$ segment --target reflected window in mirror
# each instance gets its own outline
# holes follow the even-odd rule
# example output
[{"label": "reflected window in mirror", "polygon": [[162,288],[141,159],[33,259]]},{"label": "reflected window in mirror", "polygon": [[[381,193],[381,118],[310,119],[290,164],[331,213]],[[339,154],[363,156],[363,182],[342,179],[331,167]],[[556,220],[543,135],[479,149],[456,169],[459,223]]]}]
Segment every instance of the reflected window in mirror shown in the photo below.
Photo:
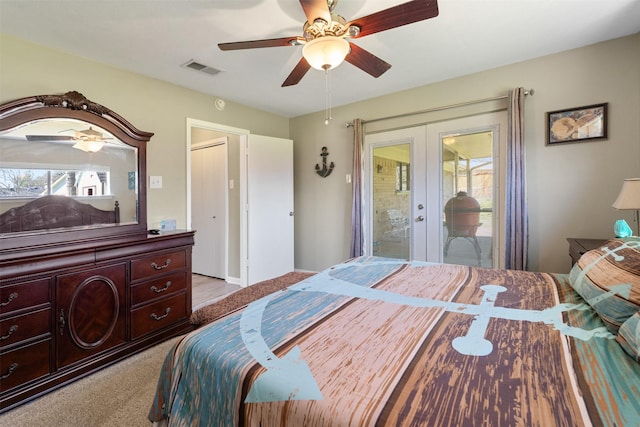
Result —
[{"label": "reflected window in mirror", "polygon": [[0,214],[37,198],[52,195],[70,197],[101,210],[113,210],[115,202],[120,206],[120,224],[136,223],[138,219],[138,149],[119,140],[106,130],[98,126],[79,120],[64,118],[49,118],[40,120],[35,120],[0,133]]}]

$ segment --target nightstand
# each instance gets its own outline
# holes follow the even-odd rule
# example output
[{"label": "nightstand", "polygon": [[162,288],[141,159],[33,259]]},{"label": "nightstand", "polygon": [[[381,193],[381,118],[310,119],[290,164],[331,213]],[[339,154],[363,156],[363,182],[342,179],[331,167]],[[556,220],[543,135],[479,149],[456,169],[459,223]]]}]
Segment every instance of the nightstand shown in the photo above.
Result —
[{"label": "nightstand", "polygon": [[566,238],[569,243],[569,254],[572,260],[572,265],[576,263],[581,256],[586,252],[590,250],[595,249],[603,245],[608,239],[596,239],[574,238]]}]

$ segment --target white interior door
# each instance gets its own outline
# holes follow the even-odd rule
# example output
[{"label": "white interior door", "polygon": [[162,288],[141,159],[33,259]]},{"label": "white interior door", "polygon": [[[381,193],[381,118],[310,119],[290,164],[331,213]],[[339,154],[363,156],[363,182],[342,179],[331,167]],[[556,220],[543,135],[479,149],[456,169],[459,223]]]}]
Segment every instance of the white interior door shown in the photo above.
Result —
[{"label": "white interior door", "polygon": [[241,158],[246,160],[243,175],[247,178],[241,183],[246,187],[240,191],[246,194],[242,237],[247,243],[243,258],[245,262],[241,277],[242,285],[249,285],[287,273],[294,270],[293,163],[293,140],[284,139],[250,134],[246,137]]},{"label": "white interior door", "polygon": [[192,228],[196,230],[195,243],[192,254],[192,269],[194,273],[225,279],[226,275],[226,243],[227,215],[227,137],[191,145],[191,183],[192,199],[191,220]]}]

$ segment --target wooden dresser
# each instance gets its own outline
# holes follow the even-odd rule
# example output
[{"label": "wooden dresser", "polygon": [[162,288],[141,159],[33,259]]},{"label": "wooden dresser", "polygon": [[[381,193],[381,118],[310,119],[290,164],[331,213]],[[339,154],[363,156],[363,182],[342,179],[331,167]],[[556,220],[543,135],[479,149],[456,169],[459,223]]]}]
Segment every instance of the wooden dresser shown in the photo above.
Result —
[{"label": "wooden dresser", "polygon": [[[192,329],[189,320],[191,312],[191,259],[194,231],[176,231],[155,235],[147,234],[146,171],[146,147],[154,133],[139,130],[113,111],[74,91],[61,94],[32,96],[0,104],[0,168],[4,179],[0,194],[0,413],[142,350]],[[11,187],[8,191],[6,176],[30,178],[10,181]]]},{"label": "wooden dresser", "polygon": [[36,254],[27,249],[2,258],[0,266],[0,412],[37,396],[165,340],[192,330],[188,320],[191,313],[191,249],[194,242],[192,232],[177,231],[155,236],[122,237],[86,246],[67,244],[49,248]]}]

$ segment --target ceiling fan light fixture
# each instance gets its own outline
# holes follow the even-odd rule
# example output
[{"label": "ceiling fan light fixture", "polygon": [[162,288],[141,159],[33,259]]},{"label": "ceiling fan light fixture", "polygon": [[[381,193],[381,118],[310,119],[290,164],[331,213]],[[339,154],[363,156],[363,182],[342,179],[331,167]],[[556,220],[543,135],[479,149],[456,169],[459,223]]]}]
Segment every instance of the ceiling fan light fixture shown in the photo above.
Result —
[{"label": "ceiling fan light fixture", "polygon": [[79,149],[88,153],[94,153],[100,151],[106,143],[104,140],[94,140],[88,139],[90,140],[78,140],[73,146],[73,148]]},{"label": "ceiling fan light fixture", "polygon": [[76,132],[76,137],[74,138],[76,142],[73,146],[73,148],[79,149],[89,153],[94,153],[102,149],[106,142],[103,137],[102,133],[93,129],[94,128],[90,127],[88,129]]},{"label": "ceiling fan light fixture", "polygon": [[306,43],[303,47],[303,56],[311,67],[320,70],[329,70],[334,68],[341,64],[350,50],[350,45],[344,38],[333,36],[322,36]]}]

